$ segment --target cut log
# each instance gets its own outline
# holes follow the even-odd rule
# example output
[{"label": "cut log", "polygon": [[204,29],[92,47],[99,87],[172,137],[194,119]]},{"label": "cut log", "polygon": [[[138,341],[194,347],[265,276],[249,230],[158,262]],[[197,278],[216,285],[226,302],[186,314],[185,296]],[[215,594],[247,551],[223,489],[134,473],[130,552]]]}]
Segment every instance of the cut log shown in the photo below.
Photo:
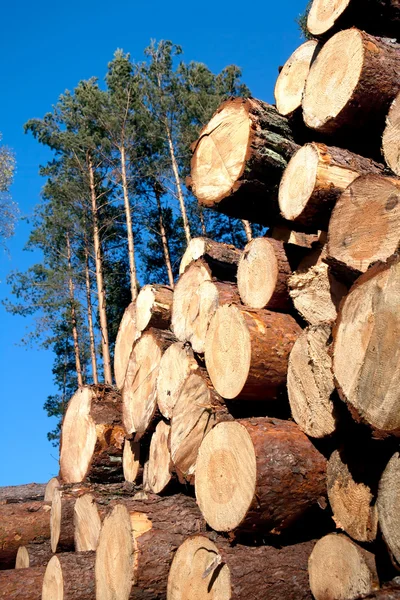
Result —
[{"label": "cut log", "polygon": [[33,542],[40,543],[50,538],[50,506],[42,501],[32,501],[28,502],[15,503],[0,505],[0,568],[7,569],[14,568],[16,556],[19,546],[26,545]]},{"label": "cut log", "polygon": [[123,421],[128,434],[135,433],[143,434],[149,426],[156,412],[157,402],[156,383],[161,359],[166,349],[177,340],[169,331],[152,328],[144,333],[134,346],[129,360],[125,382],[122,392],[123,406]]},{"label": "cut log", "polygon": [[15,563],[15,569],[20,569],[44,566],[46,566],[53,555],[50,544],[47,540],[41,543],[34,543],[19,547],[18,550]]},{"label": "cut log", "polygon": [[274,310],[288,310],[291,305],[288,287],[288,279],[292,272],[286,250],[286,244],[278,240],[259,237],[254,239],[246,245],[239,263],[237,279],[240,297],[244,305],[255,309],[268,308]]},{"label": "cut log", "polygon": [[320,438],[333,434],[336,429],[336,423],[332,395],[335,389],[332,372],[332,360],[329,352],[331,333],[331,327],[326,325],[308,327],[296,341],[290,354],[288,367],[287,384],[288,395],[293,418],[302,431],[311,437]]},{"label": "cut log", "polygon": [[312,596],[309,587],[307,563],[315,542],[306,542],[279,549],[270,546],[250,547],[237,545],[232,547],[220,537],[215,542],[204,536],[195,536],[186,540],[179,548],[172,563],[168,579],[167,600],[185,600],[192,597],[198,600],[243,600],[248,597],[254,600],[311,600]]},{"label": "cut log", "polygon": [[5,504],[19,503],[23,502],[42,501],[45,499],[46,489],[46,484],[30,484],[15,486],[10,486],[0,487],[0,505]]},{"label": "cut log", "polygon": [[206,337],[205,358],[208,373],[217,392],[225,399],[248,399],[263,400],[276,397],[280,389],[285,386],[289,354],[301,330],[293,318],[289,315],[271,312],[267,310],[251,310],[232,305],[225,305],[218,308],[212,320]]},{"label": "cut log", "polygon": [[95,386],[84,386],[78,389],[70,401],[63,422],[61,436],[60,461],[60,478],[67,483],[81,482],[85,479],[96,482],[117,482],[123,480],[122,457],[125,432],[121,420],[122,404],[121,395],[109,386],[99,385]]},{"label": "cut log", "polygon": [[25,569],[20,569],[0,570],[0,598],[7,600],[41,600],[42,584],[45,570],[44,566]]},{"label": "cut log", "polygon": [[140,467],[140,442],[132,440],[126,438],[124,443],[123,456],[123,472],[125,481],[131,482],[135,482],[138,476]]},{"label": "cut log", "polygon": [[55,489],[53,495],[53,499],[51,507],[50,523],[51,539],[51,549],[53,553],[57,552],[65,552],[74,551],[75,547],[74,538],[74,512],[75,498],[64,497],[62,491]]},{"label": "cut log", "polygon": [[90,494],[84,494],[77,499],[74,505],[74,534],[75,550],[78,552],[84,552],[95,551],[97,548],[101,526],[101,520],[94,495]]},{"label": "cut log", "polygon": [[295,143],[287,119],[278,113],[275,107],[253,98],[235,98],[224,102],[201,132],[199,138],[192,147],[191,177],[188,182],[200,205],[226,214],[230,216],[268,225],[274,222],[278,216],[277,190],[282,173],[293,153],[298,147]]},{"label": "cut log", "polygon": [[173,467],[169,447],[170,425],[161,420],[157,425],[155,431],[152,436],[149,455],[148,478],[148,483],[151,491],[156,494],[162,493],[171,481]]},{"label": "cut log", "polygon": [[307,233],[294,231],[286,226],[276,226],[269,231],[267,237],[287,243],[299,247],[307,249],[313,248],[317,245],[323,245],[326,241],[326,233],[322,231],[319,231],[315,233]]},{"label": "cut log", "polygon": [[396,175],[400,176],[400,92],[393,102],[389,111],[386,121],[386,125],[383,136],[382,143],[384,157],[387,164]]},{"label": "cut log", "polygon": [[381,477],[379,484],[377,503],[379,522],[380,528],[391,555],[397,565],[400,565],[400,508],[399,504],[400,494],[400,454],[396,452],[389,461]]},{"label": "cut log", "polygon": [[399,37],[400,27],[400,6],[398,0],[313,0],[307,19],[307,28],[313,37],[325,37],[339,31],[355,25],[361,29],[385,37]]},{"label": "cut log", "polygon": [[95,600],[95,578],[94,574],[95,554],[91,552],[88,553],[78,554],[71,553],[59,554],[51,559],[47,566],[43,580],[42,595],[42,600]]},{"label": "cut log", "polygon": [[356,541],[369,542],[375,540],[377,534],[378,514],[374,495],[364,473],[365,469],[364,459],[369,468],[369,462],[365,453],[357,456],[357,453],[342,452],[335,450],[328,461],[327,472],[327,482],[328,498],[331,506],[336,527],[343,530]]},{"label": "cut log", "polygon": [[132,302],[126,309],[122,318],[116,339],[114,355],[114,371],[116,384],[119,389],[122,389],[125,379],[126,372],[130,354],[135,341],[139,336],[136,326],[136,303]]},{"label": "cut log", "polygon": [[153,284],[154,285],[145,285],[140,291],[136,303],[136,325],[138,332],[142,332],[152,327],[159,329],[168,329],[170,325],[173,296],[173,291],[169,286]]},{"label": "cut log", "polygon": [[214,389],[207,377],[199,372],[193,373],[187,377],[180,390],[173,412],[171,423],[170,447],[172,460],[179,478],[182,482],[186,481],[193,484],[194,480],[196,462],[199,448],[206,435],[219,421],[229,419],[229,414],[224,401]]},{"label": "cut log", "polygon": [[167,419],[171,419],[174,406],[180,389],[187,376],[193,371],[198,370],[198,364],[195,358],[192,350],[189,344],[180,342],[176,342],[169,347],[163,355],[160,363],[157,381],[157,401],[158,407],[162,415]]},{"label": "cut log", "polygon": [[294,51],[281,70],[276,83],[274,93],[277,109],[280,114],[287,116],[291,116],[296,111],[301,108],[302,98],[307,77],[312,63],[321,48],[317,40],[309,40],[303,44]]},{"label": "cut log", "polygon": [[282,178],[279,190],[279,205],[283,218],[306,227],[311,227],[319,229],[327,229],[331,212],[337,200],[343,191],[360,175],[373,174],[382,174],[384,170],[383,165],[343,149],[335,147],[329,147],[324,144],[314,142],[305,145],[296,152],[290,161]]},{"label": "cut log", "polygon": [[52,502],[54,490],[60,487],[60,483],[58,479],[59,478],[54,477],[49,480],[49,481],[46,486],[45,490],[44,499],[47,502]]},{"label": "cut log", "polygon": [[383,264],[378,264],[370,269],[358,279],[341,306],[333,333],[334,340],[333,353],[333,369],[337,388],[342,399],[346,401],[354,417],[367,423],[377,435],[400,434],[400,413],[398,409],[398,393],[400,382],[400,373],[397,348],[400,331],[400,317],[398,307],[398,300],[400,292],[400,258],[394,257]]},{"label": "cut log", "polygon": [[342,278],[353,279],[365,272],[372,263],[381,260],[385,260],[398,250],[400,239],[400,179],[390,178],[373,175],[368,175],[359,178],[351,184],[339,199],[333,212],[329,227],[329,234],[326,260]]},{"label": "cut log", "polygon": [[303,100],[303,116],[307,126],[323,133],[333,133],[342,129],[366,129],[370,136],[372,128],[377,127],[382,131],[385,118],[390,104],[400,90],[400,79],[398,75],[400,55],[400,46],[390,41],[374,37],[362,31],[352,28],[336,34],[324,45],[312,66],[307,80]]},{"label": "cut log", "polygon": [[188,266],[193,262],[201,258],[206,262],[210,268],[213,276],[224,281],[235,281],[238,262],[240,258],[241,251],[231,245],[214,241],[208,238],[202,237],[192,238],[188,245],[180,263],[179,274],[182,275]]},{"label": "cut log", "polygon": [[400,583],[396,577],[392,582],[384,584],[382,588],[371,593],[364,597],[364,599],[373,600],[400,600]]},{"label": "cut log", "polygon": [[316,504],[326,493],[326,460],[294,423],[275,419],[259,418],[218,424],[208,434],[200,447],[196,467],[195,491],[199,507],[208,524],[217,531],[230,531],[238,528],[244,531],[279,531],[289,526],[311,506]]},{"label": "cut log", "polygon": [[375,557],[370,553],[360,547],[342,534],[329,534],[317,542],[310,556],[309,563],[309,569],[310,587],[315,600],[335,600],[339,598],[343,600],[354,600],[375,590],[379,589],[379,582],[376,570]]}]

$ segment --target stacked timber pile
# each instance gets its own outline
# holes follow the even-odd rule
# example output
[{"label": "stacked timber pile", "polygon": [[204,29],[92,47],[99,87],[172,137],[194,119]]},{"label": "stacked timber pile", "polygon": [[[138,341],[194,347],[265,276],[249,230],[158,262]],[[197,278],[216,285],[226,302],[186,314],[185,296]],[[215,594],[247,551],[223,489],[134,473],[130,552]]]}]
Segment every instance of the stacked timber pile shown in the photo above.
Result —
[{"label": "stacked timber pile", "polygon": [[313,0],[307,23],[313,38],[295,51],[281,71],[275,89],[277,107],[253,98],[236,98],[222,104],[193,146],[190,185],[201,206],[268,226],[268,233],[239,249],[204,238],[193,239],[184,253],[175,289],[156,284],[143,287],[135,304],[128,306],[120,326],[115,351],[116,386],[82,386],[69,402],[62,429],[59,477],[46,485],[2,490],[0,499],[0,598],[31,600],[276,600],[351,600],[363,597],[400,600],[400,455],[398,443],[400,432],[400,254],[400,44],[400,6],[397,0]]}]

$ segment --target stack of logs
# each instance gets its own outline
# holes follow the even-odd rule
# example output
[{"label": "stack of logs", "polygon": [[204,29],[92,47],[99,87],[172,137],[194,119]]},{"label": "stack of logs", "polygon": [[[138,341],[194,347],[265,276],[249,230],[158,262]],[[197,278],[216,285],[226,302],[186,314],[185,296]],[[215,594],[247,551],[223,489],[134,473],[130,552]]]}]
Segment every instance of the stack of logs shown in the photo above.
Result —
[{"label": "stack of logs", "polygon": [[276,107],[254,98],[237,98],[223,102],[194,145],[189,185],[201,206],[268,227],[267,236],[251,240],[243,250],[205,238],[192,239],[183,257],[177,286],[145,285],[122,318],[115,349],[115,388],[102,385],[81,387],[69,402],[62,429],[59,478],[44,486],[4,488],[0,496],[0,577],[0,599],[39,600],[276,600],[351,600],[363,597],[399,600],[400,540],[400,257],[397,253],[400,241],[400,44],[400,9],[399,0],[314,0],[307,20],[312,39],[296,50],[281,70],[275,87]]}]

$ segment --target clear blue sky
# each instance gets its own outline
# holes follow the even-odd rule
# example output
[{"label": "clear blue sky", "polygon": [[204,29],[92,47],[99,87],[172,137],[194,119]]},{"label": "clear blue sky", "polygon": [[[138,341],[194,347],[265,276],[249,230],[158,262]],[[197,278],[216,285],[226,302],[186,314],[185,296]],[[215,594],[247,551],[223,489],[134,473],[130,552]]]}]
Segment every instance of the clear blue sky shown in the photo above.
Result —
[{"label": "clear blue sky", "polygon": [[[17,161],[17,171],[12,193],[24,216],[29,216],[38,200],[43,181],[38,175],[38,165],[46,162],[46,151],[31,138],[23,134],[23,124],[30,118],[44,116],[64,90],[73,88],[80,80],[95,76],[102,79],[108,63],[117,47],[129,52],[134,60],[141,60],[150,39],[169,39],[183,47],[185,61],[195,60],[203,62],[216,72],[232,62],[243,69],[243,79],[255,96],[271,103],[278,68],[301,42],[295,19],[304,8],[307,0],[263,1],[250,3],[205,1],[199,2],[154,0],[150,2],[121,1],[107,2],[101,0],[60,3],[47,1],[33,2],[23,1],[5,3],[2,11],[1,58],[0,128],[5,143],[15,150]],[[17,345],[29,324],[26,319],[10,316],[0,306],[0,363],[1,367],[0,438],[4,450],[0,468],[0,486],[32,482],[45,482],[58,472],[58,453],[46,439],[46,433],[53,425],[42,409],[46,397],[55,391],[52,381],[52,353],[35,348],[27,349]],[[6,275],[12,269],[25,269],[34,262],[35,256],[22,250],[29,232],[29,225],[22,222],[9,246],[10,256],[0,253],[0,298],[7,296]]]}]

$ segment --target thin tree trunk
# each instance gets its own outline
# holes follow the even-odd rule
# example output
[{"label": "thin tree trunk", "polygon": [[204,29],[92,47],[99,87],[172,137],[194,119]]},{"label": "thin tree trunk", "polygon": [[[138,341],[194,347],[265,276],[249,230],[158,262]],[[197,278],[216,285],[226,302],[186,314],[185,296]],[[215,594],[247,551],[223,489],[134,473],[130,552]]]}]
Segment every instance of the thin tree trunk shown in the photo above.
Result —
[{"label": "thin tree trunk", "polygon": [[91,287],[89,265],[89,255],[86,236],[85,237],[85,273],[86,287],[87,307],[88,323],[90,344],[90,348],[92,368],[92,374],[93,382],[96,386],[98,383],[98,378],[97,365],[94,330],[92,312],[91,291]]},{"label": "thin tree trunk", "polygon": [[169,249],[167,236],[164,224],[160,195],[160,192],[155,188],[155,193],[158,211],[159,215],[159,219],[160,233],[162,242],[164,258],[168,275],[169,285],[174,289],[174,280],[172,266],[171,262]]},{"label": "thin tree trunk", "polygon": [[77,327],[77,322],[75,306],[74,285],[72,279],[71,250],[69,234],[67,231],[66,238],[67,251],[68,269],[68,279],[69,293],[71,308],[72,328],[74,347],[75,360],[77,379],[79,387],[83,386],[82,367],[81,367],[79,343],[79,339]]},{"label": "thin tree trunk", "polygon": [[202,234],[205,237],[207,237],[207,232],[204,217],[204,213],[202,207],[199,206],[199,211],[200,219]]},{"label": "thin tree trunk", "polygon": [[253,239],[251,225],[249,221],[245,220],[241,220],[242,223],[246,234],[247,241],[249,242]]},{"label": "thin tree trunk", "polygon": [[191,239],[191,235],[189,223],[187,215],[185,203],[180,180],[177,162],[176,160],[174,148],[170,130],[167,124],[165,124],[166,128],[173,173],[174,175],[176,185],[177,193],[181,211],[183,222],[183,226],[187,243],[188,245]]},{"label": "thin tree trunk", "polygon": [[124,202],[126,219],[128,244],[129,266],[130,277],[131,299],[133,302],[137,297],[137,273],[135,259],[134,240],[132,224],[132,219],[129,199],[126,170],[126,158],[124,145],[122,145],[120,149],[121,159],[121,171]]},{"label": "thin tree trunk", "polygon": [[109,348],[108,329],[106,310],[106,295],[104,286],[102,262],[100,238],[99,233],[97,201],[95,186],[93,165],[90,153],[88,156],[88,167],[92,209],[93,229],[93,235],[95,255],[96,277],[98,297],[98,305],[102,343],[102,349],[104,372],[104,379],[106,384],[112,385],[112,376],[110,352]]}]

